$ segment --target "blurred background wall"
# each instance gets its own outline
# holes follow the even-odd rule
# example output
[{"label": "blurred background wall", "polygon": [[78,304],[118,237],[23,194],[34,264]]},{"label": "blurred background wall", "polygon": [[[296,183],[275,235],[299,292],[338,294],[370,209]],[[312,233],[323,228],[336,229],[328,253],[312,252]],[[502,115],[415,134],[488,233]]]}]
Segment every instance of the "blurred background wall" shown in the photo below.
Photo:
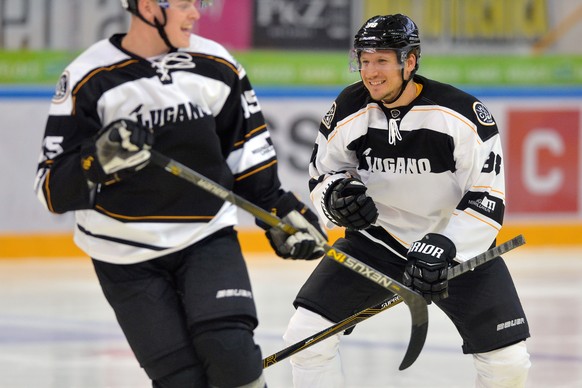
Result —
[{"label": "blurred background wall", "polygon": [[[307,166],[319,123],[339,91],[349,83],[358,80],[358,74],[348,72],[348,54],[353,36],[366,19],[377,14],[405,13],[418,23],[422,42],[420,74],[452,84],[473,94],[486,103],[496,119],[504,138],[507,184],[507,212],[504,234],[524,233],[531,244],[582,244],[582,113],[582,0],[214,0],[214,6],[206,9],[194,32],[223,43],[246,68],[258,94],[280,157],[280,174],[285,186],[308,201]],[[117,0],[0,0],[0,256],[78,254],[69,241],[74,219],[69,215],[55,216],[44,210],[34,196],[32,186],[50,99],[62,70],[78,53],[96,41],[127,29],[128,17]],[[253,230],[252,221],[243,219],[243,229]]]}]

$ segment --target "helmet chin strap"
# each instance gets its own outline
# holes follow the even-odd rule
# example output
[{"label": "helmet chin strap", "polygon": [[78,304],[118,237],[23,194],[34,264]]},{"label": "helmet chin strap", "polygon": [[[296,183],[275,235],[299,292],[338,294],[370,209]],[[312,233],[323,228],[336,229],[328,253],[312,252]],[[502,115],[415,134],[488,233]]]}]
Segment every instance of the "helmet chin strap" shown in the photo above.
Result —
[{"label": "helmet chin strap", "polygon": [[[164,24],[160,23],[158,19],[154,17],[155,28],[157,29],[160,36],[164,42],[168,47],[170,51],[174,51],[178,49],[172,45],[165,31],[164,26],[165,28],[165,22]],[[166,19],[165,9],[162,9],[163,15],[164,13],[164,18]]]},{"label": "helmet chin strap", "polygon": [[155,16],[153,23],[144,18],[139,12],[136,13],[139,18],[147,24],[157,29],[158,33],[168,48],[172,51],[178,50],[171,43],[166,33],[164,28],[166,24],[167,20],[166,10],[162,7],[160,7],[164,18],[164,23],[161,23]]},{"label": "helmet chin strap", "polygon": [[404,79],[404,68],[402,68],[401,72],[402,82],[403,80],[402,85],[400,91],[397,96],[390,101],[387,101],[383,99],[380,101],[384,104],[391,104],[395,102],[400,98],[409,82],[413,79],[414,72],[411,73],[409,79],[407,80]]}]

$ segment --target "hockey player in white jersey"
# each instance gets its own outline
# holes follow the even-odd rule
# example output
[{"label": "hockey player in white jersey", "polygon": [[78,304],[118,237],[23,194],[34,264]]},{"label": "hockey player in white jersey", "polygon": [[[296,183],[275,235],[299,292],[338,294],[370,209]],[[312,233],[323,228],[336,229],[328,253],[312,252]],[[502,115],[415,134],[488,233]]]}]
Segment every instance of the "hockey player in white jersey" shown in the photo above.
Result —
[{"label": "hockey player in white jersey", "polygon": [[285,258],[316,259],[324,253],[312,236],[303,230],[320,228],[317,216],[289,192],[283,190],[277,175],[277,158],[255,94],[244,70],[220,44],[190,33],[200,14],[195,0],[121,0],[123,7],[131,13],[130,31],[93,44],[66,68],[59,82],[50,108],[35,187],[40,200],[52,213],[76,212],[75,242],[91,257],[98,280],[136,357],[156,388],[210,387],[264,388],[261,351],[252,338],[258,322],[251,285],[234,226],[238,223],[235,207],[149,163],[152,148],[203,174],[246,199],[273,212],[301,231],[290,237],[277,229],[266,232],[277,254]]},{"label": "hockey player in white jersey", "polygon": [[[335,246],[419,292],[429,303],[434,302],[454,323],[463,341],[462,352],[473,355],[477,387],[524,387],[530,363],[524,340],[530,336],[527,321],[509,272],[501,257],[447,282],[447,268],[485,251],[492,246],[502,225],[505,205],[504,166],[500,135],[494,118],[478,99],[451,86],[417,75],[421,53],[418,28],[408,16],[397,14],[371,17],[356,33],[351,58],[353,69],[360,72],[361,80],[345,88],[322,120],[309,167],[311,196],[316,209],[329,227],[336,225],[346,228],[345,237],[338,240]],[[291,345],[389,297],[385,289],[324,257],[300,290],[294,302],[296,309],[283,338]],[[324,388],[344,386],[338,349],[342,335],[336,335],[291,357],[295,387]],[[499,324],[509,321],[521,323],[508,327]]]}]

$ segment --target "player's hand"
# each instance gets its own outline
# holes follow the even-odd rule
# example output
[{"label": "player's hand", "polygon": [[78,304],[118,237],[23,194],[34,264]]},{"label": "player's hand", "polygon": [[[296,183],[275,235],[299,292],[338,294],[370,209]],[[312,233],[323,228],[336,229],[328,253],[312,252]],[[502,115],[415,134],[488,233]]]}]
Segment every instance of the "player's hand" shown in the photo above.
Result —
[{"label": "player's hand", "polygon": [[366,195],[367,188],[360,180],[353,178],[345,178],[334,182],[327,188],[323,198],[323,204],[324,212],[329,219],[337,225],[352,229],[359,230],[364,229],[375,223],[378,217],[378,211],[372,198]]},{"label": "player's hand", "polygon": [[271,211],[276,215],[283,218],[281,220],[299,230],[296,234],[290,235],[278,228],[271,228],[267,230],[266,235],[272,247],[278,256],[287,259],[314,260],[319,258],[324,254],[323,246],[327,241],[327,237],[322,230],[317,217],[306,205],[301,202],[291,193],[287,192],[280,197]]},{"label": "player's hand", "polygon": [[407,262],[403,279],[403,284],[411,288],[421,294],[429,304],[434,301],[438,301],[448,297],[448,287],[447,272],[456,255],[456,248],[453,242],[445,236],[440,234],[429,233],[420,240],[413,243],[410,248],[407,255]]},{"label": "player's hand", "polygon": [[125,119],[119,119],[111,123],[98,132],[92,142],[88,142],[82,149],[82,168],[89,180],[96,183],[102,183],[111,179],[112,174],[120,173],[126,175],[139,171],[149,163],[150,151],[154,141],[154,135],[152,130],[143,126],[136,122]]}]

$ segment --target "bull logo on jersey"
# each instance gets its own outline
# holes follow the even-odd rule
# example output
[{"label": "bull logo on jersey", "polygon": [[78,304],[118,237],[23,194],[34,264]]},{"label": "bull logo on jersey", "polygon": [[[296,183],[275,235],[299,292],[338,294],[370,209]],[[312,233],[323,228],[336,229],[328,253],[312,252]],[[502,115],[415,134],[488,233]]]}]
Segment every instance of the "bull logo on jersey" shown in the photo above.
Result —
[{"label": "bull logo on jersey", "polygon": [[331,129],[331,125],[336,112],[336,104],[335,101],[330,109],[323,118],[322,120],[322,124],[329,130]]},{"label": "bull logo on jersey", "polygon": [[61,76],[56,86],[54,96],[53,94],[52,101],[54,103],[62,103],[66,99],[68,95],[69,85],[69,73],[65,71]]},{"label": "bull logo on jersey", "polygon": [[492,115],[491,114],[485,106],[485,105],[478,101],[473,104],[473,109],[479,122],[480,123],[485,126],[491,126],[495,125],[495,122]]}]

